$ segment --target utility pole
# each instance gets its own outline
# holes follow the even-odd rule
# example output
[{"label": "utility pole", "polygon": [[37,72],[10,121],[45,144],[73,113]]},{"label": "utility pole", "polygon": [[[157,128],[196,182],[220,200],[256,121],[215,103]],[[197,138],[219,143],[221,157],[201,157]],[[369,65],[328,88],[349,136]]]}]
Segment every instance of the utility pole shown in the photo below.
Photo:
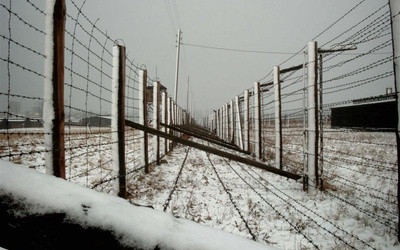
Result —
[{"label": "utility pole", "polygon": [[189,77],[188,75],[187,82],[187,100],[186,109],[188,113],[189,111]]},{"label": "utility pole", "polygon": [[193,104],[193,92],[191,92],[191,112],[190,112],[193,118],[194,118],[193,113],[194,115]]},{"label": "utility pole", "polygon": [[178,89],[178,85],[179,69],[179,59],[180,53],[181,35],[182,34],[181,30],[178,30],[177,46],[176,63],[176,67],[175,84],[175,94],[174,98],[175,104],[179,104],[177,102]]}]

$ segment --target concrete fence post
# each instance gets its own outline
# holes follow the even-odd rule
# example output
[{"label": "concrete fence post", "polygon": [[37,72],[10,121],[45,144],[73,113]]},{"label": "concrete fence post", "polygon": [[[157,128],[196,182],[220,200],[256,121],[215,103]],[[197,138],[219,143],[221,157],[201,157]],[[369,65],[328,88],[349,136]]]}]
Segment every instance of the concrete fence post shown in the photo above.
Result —
[{"label": "concrete fence post", "polygon": [[[153,117],[154,129],[159,130],[160,130],[160,82],[157,81],[153,83]],[[159,165],[160,163],[160,137],[158,136],[153,136],[154,142],[154,148],[156,159],[156,164]]]},{"label": "concrete fence post", "polygon": [[112,85],[112,107],[111,111],[112,115],[111,126],[113,145],[112,143],[113,155],[113,170],[114,176],[119,176],[114,182],[114,189],[119,197],[126,198],[126,177],[125,154],[125,68],[126,58],[125,60],[126,53],[125,47],[120,45],[113,46],[113,62]]},{"label": "concrete fence post", "polygon": [[241,117],[240,106],[240,101],[239,96],[236,96],[235,98],[236,120],[236,126],[235,124],[237,137],[237,142],[236,142],[238,146],[242,149],[243,149],[243,139],[242,134],[243,134]]},{"label": "concrete fence post", "polygon": [[247,90],[245,90],[244,95],[244,111],[243,109],[244,115],[244,119],[243,128],[244,134],[243,138],[244,144],[244,148],[242,148],[246,151],[249,151],[250,149],[250,145],[249,134],[250,136],[249,129],[249,91]]},{"label": "concrete fence post", "polygon": [[307,131],[308,135],[308,155],[307,159],[308,171],[308,192],[312,194],[317,190],[318,186],[318,120],[318,109],[317,86],[317,71],[318,67],[317,52],[317,42],[313,41],[308,43],[308,109],[308,127]]},{"label": "concrete fence post", "polygon": [[65,162],[64,115],[64,54],[66,7],[64,0],[57,0],[53,1],[46,1],[47,4],[54,4],[45,8],[52,11],[46,14],[46,23],[51,25],[46,26],[45,55],[46,53],[45,66],[44,93],[43,113],[44,131],[44,137],[46,152],[45,158],[46,166],[46,173],[58,177],[65,179]]},{"label": "concrete fence post", "polygon": [[[148,126],[147,111],[147,99],[146,95],[147,81],[147,70],[140,70],[139,73],[139,124],[143,125],[144,126]],[[141,137],[141,144],[140,142],[141,148],[141,165],[145,167],[145,173],[149,173],[149,169],[148,148],[148,133],[144,131],[140,131]]]},{"label": "concrete fence post", "polygon": [[[172,101],[170,97],[168,97],[167,100],[167,125],[171,126],[172,124]],[[171,141],[169,140],[167,140],[167,146],[166,144],[167,151],[168,153],[171,149],[170,144],[171,146]],[[166,129],[168,134],[172,134],[172,133],[171,129],[168,128]]]},{"label": "concrete fence post", "polygon": [[[400,91],[400,60],[399,62],[400,49],[400,1],[396,0],[390,0],[389,2],[391,17],[392,42],[393,52],[393,63],[395,83],[395,93],[399,93],[397,92]],[[400,159],[400,137],[399,133],[400,129],[400,104],[398,94],[396,95],[397,109],[397,124],[396,136],[397,144],[397,153],[398,163],[399,165]],[[398,215],[399,220],[398,225],[398,240],[400,240],[400,204],[399,200],[400,194],[400,182],[398,182],[398,191],[397,189],[398,197]],[[398,164],[398,169],[397,174],[398,180],[400,180],[400,168]]]},{"label": "concrete fence post", "polygon": [[261,160],[262,158],[261,135],[261,119],[260,90],[260,83],[255,81],[254,86],[254,133],[255,153],[257,159]]},{"label": "concrete fence post", "polygon": [[236,135],[235,134],[235,128],[236,130],[235,121],[235,110],[233,102],[233,100],[231,100],[229,104],[230,108],[230,113],[229,111],[230,117],[230,122],[229,120],[230,126],[230,143],[235,144]]},{"label": "concrete fence post", "polygon": [[280,75],[280,68],[278,67],[274,67],[273,71],[274,75],[273,82],[274,86],[275,102],[275,167],[278,168],[282,170],[282,124],[281,103],[281,96]]}]

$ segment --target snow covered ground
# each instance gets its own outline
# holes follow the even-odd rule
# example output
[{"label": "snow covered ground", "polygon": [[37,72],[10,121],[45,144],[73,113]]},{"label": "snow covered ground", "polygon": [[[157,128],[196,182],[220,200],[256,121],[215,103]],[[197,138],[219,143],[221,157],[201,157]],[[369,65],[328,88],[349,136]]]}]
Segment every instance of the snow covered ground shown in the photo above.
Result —
[{"label": "snow covered ground", "polygon": [[[397,239],[397,173],[396,150],[394,136],[390,133],[361,133],[326,131],[324,172],[328,183],[326,192],[319,192],[315,195],[309,195],[302,190],[302,183],[291,180],[242,164],[224,159],[198,150],[180,146],[163,158],[163,163],[159,166],[154,166],[152,173],[145,175],[142,169],[134,171],[138,166],[135,162],[139,154],[136,139],[127,144],[128,171],[132,170],[128,178],[128,193],[130,202],[145,205],[152,205],[156,210],[164,211],[177,217],[188,219],[210,227],[220,229],[233,234],[283,249],[400,249]],[[109,176],[109,163],[105,164],[111,156],[107,134],[78,134],[66,142],[73,144],[71,165],[67,160],[67,171],[70,181],[105,193],[109,192],[111,185],[106,181]],[[41,147],[42,143],[40,135],[27,135],[12,138],[13,150],[17,152],[28,152]],[[25,154],[10,159],[26,166],[43,165],[42,154]],[[0,154],[7,154],[6,140],[3,140]],[[137,138],[135,131],[129,131],[127,138]],[[43,172],[43,168],[37,167],[38,171]],[[300,156],[293,154],[293,159]],[[292,148],[293,151],[301,149]]]},{"label": "snow covered ground", "polygon": [[12,195],[15,204],[23,203],[26,207],[13,212],[18,213],[17,217],[23,217],[29,215],[38,215],[60,213],[66,213],[66,222],[77,223],[84,227],[94,227],[113,232],[114,236],[125,246],[141,249],[238,249],[277,249],[244,239],[222,231],[209,228],[187,220],[179,219],[165,213],[148,208],[137,207],[122,199],[87,189],[61,179],[47,175],[5,161],[0,159],[0,195]]}]

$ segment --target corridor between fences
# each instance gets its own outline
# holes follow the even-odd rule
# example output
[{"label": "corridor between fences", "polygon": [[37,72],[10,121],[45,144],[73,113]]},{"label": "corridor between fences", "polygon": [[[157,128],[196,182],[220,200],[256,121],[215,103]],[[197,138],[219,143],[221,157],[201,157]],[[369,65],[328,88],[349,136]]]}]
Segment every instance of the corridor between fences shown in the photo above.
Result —
[{"label": "corridor between fences", "polygon": [[[380,245],[374,240],[377,234],[399,236],[398,167],[399,146],[398,123],[398,61],[400,29],[400,5],[392,1],[352,22],[346,20],[367,0],[361,1],[284,62],[280,62],[267,74],[200,121],[195,121],[190,113],[175,103],[160,79],[149,76],[146,67],[130,58],[123,41],[113,38],[83,11],[85,2],[79,7],[74,0],[64,1],[45,1],[48,5],[29,0],[22,0],[18,5],[12,1],[0,3],[0,15],[7,16],[7,23],[2,23],[0,61],[2,72],[1,95],[0,159],[24,165],[98,191],[122,197],[135,203],[137,199],[166,212],[233,232],[253,240],[270,244],[269,236],[280,231],[267,223],[274,220],[286,235],[299,240],[290,247],[319,248],[329,247],[366,248],[378,249]],[[366,236],[339,220],[344,214],[374,232]],[[14,27],[33,41],[44,41],[44,46],[19,37]],[[346,21],[346,29],[334,30],[335,24]],[[214,205],[219,217],[206,213]],[[326,204],[334,204],[336,211],[329,214]],[[204,197],[206,192],[210,193],[210,205],[199,197]],[[32,108],[27,112],[21,112],[20,105]],[[230,213],[218,211],[222,203]],[[286,247],[283,238],[277,245]],[[229,227],[222,223],[228,217]]]}]

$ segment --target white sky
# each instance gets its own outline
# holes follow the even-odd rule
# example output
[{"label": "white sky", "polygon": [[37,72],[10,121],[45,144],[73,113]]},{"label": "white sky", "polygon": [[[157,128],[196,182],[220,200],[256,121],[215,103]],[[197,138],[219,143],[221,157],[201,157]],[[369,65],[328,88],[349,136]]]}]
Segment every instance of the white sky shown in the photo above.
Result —
[{"label": "white sky", "polygon": [[[141,65],[146,65],[150,78],[155,78],[156,73],[162,84],[168,88],[169,95],[173,97],[175,77],[176,35],[178,27],[183,31],[182,43],[244,50],[295,53],[361,1],[362,0],[250,0],[148,0],[144,1],[134,0],[87,0],[81,10],[93,22],[99,18],[96,25],[114,39],[122,39],[128,51],[128,57]],[[190,77],[190,98],[193,91],[193,102],[196,110],[203,110],[208,114],[252,86],[254,82],[266,76],[275,65],[279,65],[292,55],[288,54],[248,53],[200,48],[182,45],[178,101],[181,107],[186,108],[187,78]],[[387,0],[365,0],[357,9],[322,35],[316,40],[321,44],[328,41],[332,38],[387,2]],[[288,67],[302,63],[301,53],[281,67]],[[7,29],[7,15],[1,15],[2,32]],[[33,13],[27,13],[28,19],[36,20],[43,17]],[[13,29],[13,38],[20,36],[24,37],[25,33],[18,34],[18,29]],[[18,10],[18,5],[25,1],[13,1],[13,8]],[[67,11],[75,8],[67,0]],[[74,0],[78,6],[82,6],[83,0]],[[7,74],[1,69],[2,78]],[[44,1],[36,0],[40,6]],[[44,19],[37,22],[44,24]]]},{"label": "white sky", "polygon": [[[311,40],[357,4],[361,0],[305,0],[301,1],[289,0],[217,0],[196,0],[192,1],[172,0],[157,0],[139,1],[121,0],[117,1],[99,0],[88,0],[83,9],[94,17],[100,17],[99,26],[105,28],[114,37],[123,39],[131,56],[137,61],[146,65],[150,76],[154,77],[156,72],[162,83],[168,88],[169,94],[173,96],[175,76],[175,50],[176,29],[181,28],[183,33],[182,38],[183,43],[248,50],[284,52],[297,52]],[[268,74],[272,67],[285,61],[290,55],[247,53],[197,48],[197,47],[182,46],[179,92],[178,101],[182,107],[186,108],[187,77],[190,76],[190,92],[193,92],[195,107],[207,109],[207,114],[212,109],[218,108],[248,88],[256,81]],[[320,38],[321,42],[331,38],[346,27],[366,13],[378,8],[388,1],[384,0],[370,0],[365,2],[351,15],[336,25]],[[302,63],[302,54],[287,63],[286,67]]]}]

